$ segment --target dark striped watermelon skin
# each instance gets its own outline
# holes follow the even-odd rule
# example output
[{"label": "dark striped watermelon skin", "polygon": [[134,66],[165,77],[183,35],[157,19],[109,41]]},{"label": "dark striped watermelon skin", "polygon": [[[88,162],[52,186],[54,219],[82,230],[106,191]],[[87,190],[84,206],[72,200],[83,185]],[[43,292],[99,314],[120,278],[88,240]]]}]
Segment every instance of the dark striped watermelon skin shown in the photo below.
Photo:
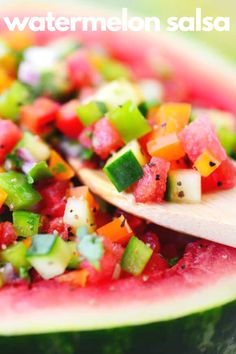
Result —
[{"label": "dark striped watermelon skin", "polygon": [[24,336],[0,337],[0,352],[6,354],[13,354],[17,353],[34,354],[173,354],[236,354],[236,315],[236,301],[221,307],[175,320],[146,325],[96,331],[47,334]]}]

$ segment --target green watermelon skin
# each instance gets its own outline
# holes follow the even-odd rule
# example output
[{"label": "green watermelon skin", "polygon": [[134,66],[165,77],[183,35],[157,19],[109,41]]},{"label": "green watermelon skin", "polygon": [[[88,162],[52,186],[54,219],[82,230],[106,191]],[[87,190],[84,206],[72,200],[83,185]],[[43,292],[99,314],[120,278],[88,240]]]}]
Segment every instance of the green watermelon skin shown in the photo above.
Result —
[{"label": "green watermelon skin", "polygon": [[18,353],[51,354],[156,354],[236,354],[236,316],[232,316],[236,311],[236,301],[224,306],[211,310],[175,320],[140,326],[105,330],[82,332],[78,332],[21,336],[1,337],[0,342],[1,353],[8,354]]}]

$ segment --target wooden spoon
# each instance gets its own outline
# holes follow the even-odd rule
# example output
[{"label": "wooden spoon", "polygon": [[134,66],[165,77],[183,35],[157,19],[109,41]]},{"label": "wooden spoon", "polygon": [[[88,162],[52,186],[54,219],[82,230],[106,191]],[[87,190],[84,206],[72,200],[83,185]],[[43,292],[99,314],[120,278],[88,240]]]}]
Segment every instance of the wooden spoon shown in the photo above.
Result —
[{"label": "wooden spoon", "polygon": [[198,237],[206,239],[234,247],[236,247],[236,188],[226,191],[220,191],[215,193],[204,195],[201,203],[197,204],[180,204],[163,202],[163,204],[150,204],[136,203],[132,194],[124,192],[119,193],[101,170],[95,170],[82,167],[81,162],[76,159],[71,159],[70,162],[81,181],[89,187],[92,192],[108,202],[125,211],[143,218],[156,224],[178,231]]}]

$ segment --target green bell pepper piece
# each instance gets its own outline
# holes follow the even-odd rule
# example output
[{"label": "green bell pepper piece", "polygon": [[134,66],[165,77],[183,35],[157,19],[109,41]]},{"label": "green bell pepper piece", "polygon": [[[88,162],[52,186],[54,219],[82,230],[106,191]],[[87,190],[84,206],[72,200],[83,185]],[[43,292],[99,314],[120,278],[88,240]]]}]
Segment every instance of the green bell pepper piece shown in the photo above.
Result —
[{"label": "green bell pepper piece", "polygon": [[111,81],[122,78],[129,78],[130,76],[130,72],[127,67],[120,63],[120,62],[110,59],[104,58],[101,63],[100,66],[99,71],[103,77],[106,81]]},{"label": "green bell pepper piece", "polygon": [[77,113],[82,123],[86,126],[88,126],[102,118],[107,111],[107,107],[106,106],[103,102],[97,101],[93,101],[86,104],[80,105],[77,109]]},{"label": "green bell pepper piece", "polygon": [[38,233],[38,231],[40,223],[40,215],[35,213],[24,211],[14,211],[13,214],[13,221],[14,227],[18,235],[18,236],[22,236],[27,237],[32,236]]},{"label": "green bell pepper piece", "polygon": [[12,171],[8,172],[0,173],[0,187],[8,194],[5,204],[12,210],[27,210],[41,200],[40,194],[33,188],[31,184],[28,184],[27,177],[22,174],[17,172]]},{"label": "green bell pepper piece", "polygon": [[11,87],[3,92],[0,96],[0,115],[1,117],[6,119],[10,119],[14,121],[18,119],[20,108],[20,106],[28,102],[29,97],[29,93],[27,89],[24,85],[17,81],[15,81]]},{"label": "green bell pepper piece", "polygon": [[41,161],[33,166],[32,168],[28,173],[28,181],[30,184],[42,179],[50,178],[53,176],[49,168],[47,163],[45,161]]},{"label": "green bell pepper piece", "polygon": [[130,101],[128,101],[121,107],[116,108],[111,114],[110,112],[109,119],[113,125],[119,132],[124,142],[127,143],[131,141],[139,138],[151,131],[151,128],[148,123],[139,110],[135,104]]},{"label": "green bell pepper piece", "polygon": [[127,272],[131,274],[136,276],[141,274],[143,271],[146,265],[152,256],[153,250],[140,240],[137,237],[133,236],[130,240],[126,248],[121,261],[121,267]]},{"label": "green bell pepper piece", "polygon": [[18,270],[22,267],[28,269],[31,267],[29,263],[26,259],[26,255],[27,249],[23,242],[17,242],[17,243],[10,246],[8,248],[1,252],[0,257],[3,262],[12,264],[12,266]]}]

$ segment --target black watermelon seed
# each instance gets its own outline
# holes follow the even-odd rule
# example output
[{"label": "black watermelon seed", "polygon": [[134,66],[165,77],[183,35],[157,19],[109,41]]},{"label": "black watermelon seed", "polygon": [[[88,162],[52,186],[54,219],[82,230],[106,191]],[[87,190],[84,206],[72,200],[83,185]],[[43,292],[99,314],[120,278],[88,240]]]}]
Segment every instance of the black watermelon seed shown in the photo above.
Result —
[{"label": "black watermelon seed", "polygon": [[183,198],[184,196],[184,192],[182,191],[181,190],[178,194],[179,199],[180,198]]},{"label": "black watermelon seed", "polygon": [[126,220],[124,218],[122,222],[120,225],[120,226],[122,229],[125,225]]}]

